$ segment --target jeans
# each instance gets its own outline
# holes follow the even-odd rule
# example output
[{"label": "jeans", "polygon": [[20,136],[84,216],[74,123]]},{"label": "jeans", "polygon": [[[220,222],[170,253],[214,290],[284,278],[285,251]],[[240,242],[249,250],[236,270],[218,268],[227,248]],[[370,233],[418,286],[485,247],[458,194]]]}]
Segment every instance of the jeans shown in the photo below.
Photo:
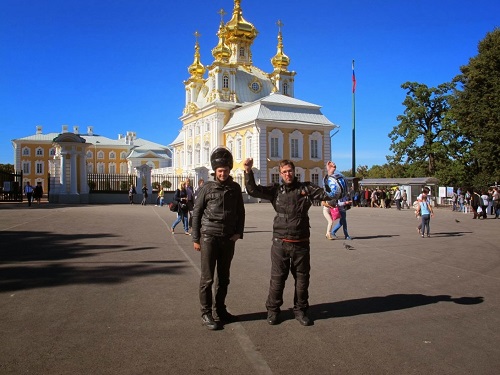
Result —
[{"label": "jeans", "polygon": [[172,225],[172,230],[174,230],[174,229],[179,222],[183,221],[184,227],[184,231],[187,232],[189,231],[188,222],[188,214],[181,211],[182,212],[178,212],[178,214],[177,218]]},{"label": "jeans", "polygon": [[340,228],[341,227],[343,227],[343,232],[345,236],[345,237],[349,237],[348,231],[347,228],[346,211],[341,209],[339,210],[340,216],[339,222],[335,225],[335,226],[332,231],[332,235],[335,235],[336,233]]},{"label": "jeans", "polygon": [[278,238],[274,238],[271,250],[271,277],[268,297],[266,303],[267,311],[280,312],[280,308],[283,304],[283,293],[288,275],[290,271],[295,281],[294,300],[294,312],[302,311],[306,312],[309,306],[308,301],[308,291],[310,275],[310,247],[309,242],[285,242]]},{"label": "jeans", "polygon": [[[430,214],[425,214],[421,216],[422,222],[422,226],[421,230],[422,236],[425,234],[429,235],[430,233]],[[426,231],[427,229],[427,233]]]},{"label": "jeans", "polygon": [[[202,315],[209,314],[214,310],[218,313],[226,311],[225,299],[230,281],[230,267],[234,254],[235,242],[226,237],[202,235],[200,243],[201,247],[201,274],[199,290],[199,295]],[[217,270],[217,276],[215,279],[215,301],[213,297],[212,287],[214,283],[215,270]]]}]

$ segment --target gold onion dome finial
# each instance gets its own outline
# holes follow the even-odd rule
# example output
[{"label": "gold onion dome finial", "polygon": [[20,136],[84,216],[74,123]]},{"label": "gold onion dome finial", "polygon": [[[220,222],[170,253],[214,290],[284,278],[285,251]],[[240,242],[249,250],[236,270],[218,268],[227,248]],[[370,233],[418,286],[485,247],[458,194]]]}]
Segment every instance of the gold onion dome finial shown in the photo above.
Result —
[{"label": "gold onion dome finial", "polygon": [[231,50],[225,43],[225,35],[226,31],[224,26],[223,17],[226,14],[222,8],[218,13],[219,13],[221,17],[221,21],[217,35],[219,39],[218,45],[212,50],[212,54],[216,61],[228,61],[231,55]]},{"label": "gold onion dome finial", "polygon": [[226,38],[230,41],[237,39],[245,39],[251,41],[256,37],[258,32],[252,23],[245,20],[242,15],[242,10],[240,6],[241,0],[234,0],[234,7],[232,17],[230,21],[226,25]]},{"label": "gold onion dome finial", "polygon": [[290,59],[289,58],[285,53],[284,55],[283,48],[282,38],[281,27],[285,25],[279,19],[277,23],[279,29],[278,36],[278,41],[277,52],[275,56],[271,59],[272,64],[276,71],[277,70],[286,70],[286,69],[290,63]]},{"label": "gold onion dome finial", "polygon": [[201,35],[197,30],[194,34],[196,38],[195,49],[195,54],[193,63],[188,67],[188,72],[190,73],[192,77],[201,78],[202,78],[205,72],[205,67],[201,64],[200,60],[200,56],[198,39]]}]

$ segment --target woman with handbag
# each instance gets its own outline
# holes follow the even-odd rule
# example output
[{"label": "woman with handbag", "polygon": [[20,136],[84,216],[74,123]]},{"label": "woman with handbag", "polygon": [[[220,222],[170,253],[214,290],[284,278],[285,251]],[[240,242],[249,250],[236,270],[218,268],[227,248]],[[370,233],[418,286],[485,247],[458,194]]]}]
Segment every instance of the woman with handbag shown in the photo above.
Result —
[{"label": "woman with handbag", "polygon": [[187,203],[188,201],[188,195],[185,187],[185,183],[183,182],[179,184],[179,189],[177,189],[174,196],[174,200],[178,202],[177,218],[172,225],[171,232],[174,235],[174,230],[177,225],[182,221],[184,226],[185,235],[189,235],[188,216],[188,212],[189,212]]},{"label": "woman with handbag", "polygon": [[332,229],[331,235],[332,239],[338,239],[336,233],[342,226],[344,234],[346,240],[352,240],[348,233],[347,224],[347,210],[351,208],[352,202],[348,197],[342,199],[337,202],[337,207],[340,214],[340,219],[336,226]]}]

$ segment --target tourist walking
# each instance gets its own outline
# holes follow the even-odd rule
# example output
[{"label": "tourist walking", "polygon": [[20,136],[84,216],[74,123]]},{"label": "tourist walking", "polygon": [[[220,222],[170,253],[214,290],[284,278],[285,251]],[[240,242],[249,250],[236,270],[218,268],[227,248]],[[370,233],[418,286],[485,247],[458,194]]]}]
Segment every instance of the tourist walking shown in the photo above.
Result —
[{"label": "tourist walking", "polygon": [[428,198],[429,190],[428,188],[424,188],[422,192],[421,197],[418,203],[418,214],[421,218],[421,224],[419,227],[419,232],[423,239],[425,235],[430,238],[430,218],[434,216],[432,206]]},{"label": "tourist walking", "polygon": [[177,207],[177,218],[173,223],[171,229],[171,233],[174,234],[175,227],[181,222],[183,223],[184,227],[184,231],[186,235],[189,235],[188,217],[187,192],[185,188],[185,182],[181,182],[178,189],[175,192],[173,200],[178,202]]},{"label": "tourist walking", "polygon": [[34,190],[29,181],[27,181],[25,186],[24,188],[24,192],[26,196],[28,202],[28,206],[31,207],[32,199]]}]

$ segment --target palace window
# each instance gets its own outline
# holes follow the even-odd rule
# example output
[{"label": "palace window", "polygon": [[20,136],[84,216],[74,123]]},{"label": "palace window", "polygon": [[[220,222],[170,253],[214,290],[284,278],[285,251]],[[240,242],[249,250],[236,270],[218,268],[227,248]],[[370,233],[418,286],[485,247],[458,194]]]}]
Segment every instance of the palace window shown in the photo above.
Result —
[{"label": "palace window", "polygon": [[311,159],[320,160],[322,157],[322,142],[323,140],[322,135],[320,132],[314,131],[309,137],[310,149],[309,153]]},{"label": "palace window", "polygon": [[224,75],[223,78],[223,88],[228,88],[229,86],[229,77],[226,75]]},{"label": "palace window", "polygon": [[91,159],[93,158],[93,154],[92,151],[87,151],[86,156],[87,159]]},{"label": "palace window", "polygon": [[284,95],[288,95],[288,83],[285,82],[283,85],[283,93]]},{"label": "palace window", "polygon": [[44,155],[44,151],[43,148],[39,147],[36,150],[36,156],[42,156]]},{"label": "palace window", "polygon": [[318,140],[314,139],[311,139],[311,157],[312,159],[316,159],[319,158],[318,147]]},{"label": "palace window", "polygon": [[44,165],[43,161],[38,161],[35,163],[36,173],[37,174],[43,174],[43,169]]},{"label": "palace window", "polygon": [[122,151],[120,154],[120,159],[126,159],[127,155],[125,151]]},{"label": "palace window", "polygon": [[246,138],[246,142],[245,153],[247,158],[252,157],[252,138],[253,137],[249,136]]},{"label": "palace window", "polygon": [[293,160],[302,159],[303,157],[303,135],[300,131],[296,130],[290,134],[290,158]]},{"label": "palace window", "polygon": [[311,176],[311,182],[316,185],[319,185],[319,174],[317,173],[312,173]]},{"label": "palace window", "polygon": [[113,160],[116,159],[116,153],[113,151],[112,150],[109,154],[109,158]]},{"label": "palace window", "polygon": [[24,147],[22,151],[22,155],[25,156],[30,156],[30,149],[28,147]]},{"label": "palace window", "polygon": [[270,139],[271,147],[270,152],[270,156],[275,158],[279,157],[279,139],[274,137]]},{"label": "palace window", "polygon": [[[97,154],[97,158],[100,159],[104,159],[104,153],[103,151],[99,151]],[[99,172],[102,173],[104,172]]]},{"label": "palace window", "polygon": [[55,148],[51,148],[49,151],[49,154],[50,156],[54,156],[56,154],[56,150]]},{"label": "palace window", "polygon": [[195,162],[197,165],[201,164],[201,149],[200,144],[197,144],[195,148]]},{"label": "palace window", "polygon": [[298,139],[291,139],[291,158],[299,158],[299,143]]},{"label": "palace window", "polygon": [[241,160],[242,158],[242,139],[240,138],[239,137],[236,141],[236,158],[237,160]]},{"label": "palace window", "polygon": [[30,174],[30,167],[31,163],[29,162],[23,162],[22,165],[22,169],[24,174]]},{"label": "palace window", "polygon": [[239,55],[240,57],[244,57],[245,55],[245,51],[244,47],[240,47],[239,51]]},{"label": "palace window", "polygon": [[113,163],[112,162],[109,166],[109,174],[116,174],[116,165]]},{"label": "palace window", "polygon": [[279,184],[280,182],[280,180],[279,173],[272,173],[271,176],[271,183],[274,184]]}]

